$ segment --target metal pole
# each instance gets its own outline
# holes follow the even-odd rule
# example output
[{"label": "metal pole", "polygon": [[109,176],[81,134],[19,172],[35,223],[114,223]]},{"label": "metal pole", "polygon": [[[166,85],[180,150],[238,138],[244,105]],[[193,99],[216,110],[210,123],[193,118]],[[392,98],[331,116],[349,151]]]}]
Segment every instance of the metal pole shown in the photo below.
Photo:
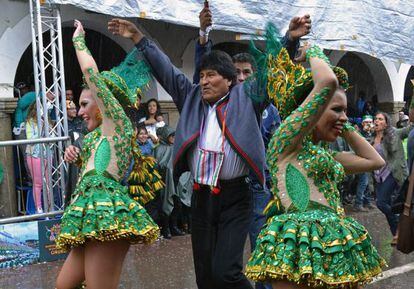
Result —
[{"label": "metal pole", "polygon": [[[68,136],[67,112],[66,103],[66,95],[65,78],[64,67],[63,48],[61,20],[60,9],[56,8],[57,25],[58,49],[58,56],[60,72],[60,85],[62,92],[62,113],[63,127],[61,126],[59,131],[61,134],[63,129],[63,135]],[[61,193],[62,206],[63,208],[66,185],[65,177],[67,176],[67,167],[64,162],[60,164],[61,188]],[[59,148],[59,152],[63,158],[63,141],[58,143]]]},{"label": "metal pole", "polygon": [[63,214],[63,211],[61,210],[57,211],[56,211],[48,213],[36,214],[24,216],[15,217],[0,219],[0,225],[13,223],[27,221],[32,220],[36,220],[42,218],[47,218]]},{"label": "metal pole", "polygon": [[70,139],[69,136],[65,136],[61,137],[54,137],[44,138],[32,139],[16,140],[4,141],[0,141],[0,147],[7,146],[14,146],[26,144],[30,144],[47,143],[52,143],[62,141],[66,141]]},{"label": "metal pole", "polygon": [[[43,55],[44,55],[43,38],[42,30],[43,26],[41,15],[41,6],[39,0],[36,0],[37,14],[37,27],[39,50],[39,54],[43,57],[39,57],[40,79],[41,92],[42,102],[43,111],[40,111],[41,115],[39,116],[39,111],[38,112],[38,117],[40,117],[43,115],[43,129],[42,136],[46,137],[50,137],[49,132],[49,128],[48,107],[46,83],[45,70],[44,60]],[[49,195],[53,194],[52,185],[52,172],[51,168],[52,164],[51,159],[51,150],[50,146],[45,146],[46,151],[47,167],[47,173],[44,177],[44,183],[43,198],[45,205],[45,211],[49,212],[53,210],[53,207],[50,201],[54,198]],[[45,171],[45,165],[43,161],[41,162],[42,168],[42,173],[46,172]],[[42,159],[44,156],[42,154]]]}]

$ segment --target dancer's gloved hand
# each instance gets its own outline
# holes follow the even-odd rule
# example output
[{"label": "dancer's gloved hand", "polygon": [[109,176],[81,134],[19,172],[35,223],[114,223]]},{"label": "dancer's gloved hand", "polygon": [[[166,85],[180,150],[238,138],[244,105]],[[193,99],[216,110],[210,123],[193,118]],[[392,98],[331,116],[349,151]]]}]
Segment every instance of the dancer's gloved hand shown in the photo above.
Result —
[{"label": "dancer's gloved hand", "polygon": [[79,148],[73,145],[71,145],[67,147],[64,154],[64,159],[65,161],[70,163],[74,163],[78,160],[79,156],[80,150]]},{"label": "dancer's gloved hand", "polygon": [[311,22],[310,15],[308,14],[303,15],[305,16],[299,17],[293,17],[290,22],[289,27],[288,33],[290,41],[294,41],[310,33],[311,27],[312,27]]},{"label": "dancer's gloved hand", "polygon": [[129,21],[115,18],[115,19],[110,20],[108,23],[108,30],[115,35],[119,35],[125,38],[129,38],[130,39],[136,44],[144,37],[143,33],[136,27],[136,25]]}]

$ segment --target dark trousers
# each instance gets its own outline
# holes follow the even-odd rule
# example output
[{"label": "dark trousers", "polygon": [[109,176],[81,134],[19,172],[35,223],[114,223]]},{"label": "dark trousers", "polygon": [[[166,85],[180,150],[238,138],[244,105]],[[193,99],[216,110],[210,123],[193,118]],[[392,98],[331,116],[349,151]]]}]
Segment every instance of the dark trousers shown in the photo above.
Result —
[{"label": "dark trousers", "polygon": [[369,192],[369,182],[370,174],[368,173],[362,173],[357,175],[357,181],[358,179],[356,191],[355,201],[354,206],[358,207],[369,204],[370,203]]},{"label": "dark trousers", "polygon": [[[253,252],[256,246],[256,241],[259,234],[262,228],[266,221],[266,216],[263,212],[266,207],[271,199],[270,184],[268,181],[264,187],[257,179],[251,179],[249,185],[250,190],[252,193],[252,210],[251,221],[248,233],[251,247],[251,251]],[[272,289],[272,285],[267,283],[255,282],[255,289]]]},{"label": "dark trousers", "polygon": [[242,272],[243,266],[243,252],[251,219],[252,201],[252,196],[245,178],[239,178],[231,181],[221,182],[221,192],[217,195],[213,194],[208,186],[201,186],[200,190],[194,190],[192,197],[192,245],[197,285],[199,289],[254,289]]},{"label": "dark trousers", "polygon": [[398,185],[391,173],[382,183],[376,183],[376,195],[377,199],[376,201],[378,209],[385,215],[389,225],[392,235],[395,236],[397,232],[398,222],[398,215],[392,213],[391,206],[392,196],[394,195],[394,191],[398,190]]}]

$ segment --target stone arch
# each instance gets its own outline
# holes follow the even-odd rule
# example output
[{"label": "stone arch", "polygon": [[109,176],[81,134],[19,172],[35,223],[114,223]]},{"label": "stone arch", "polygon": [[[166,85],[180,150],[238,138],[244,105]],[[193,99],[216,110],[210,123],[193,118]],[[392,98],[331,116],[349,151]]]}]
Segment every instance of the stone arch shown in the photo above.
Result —
[{"label": "stone arch", "polygon": [[[376,95],[379,103],[386,103],[394,101],[394,94],[390,77],[388,71],[386,67],[381,60],[362,53],[354,52],[348,52],[344,51],[332,50],[328,57],[332,60],[332,64],[342,66],[347,56],[348,57],[351,56],[356,59],[360,59],[368,69],[369,73],[373,80],[373,84],[371,88],[367,90],[366,84],[364,88],[367,94],[368,98],[374,95]],[[357,93],[359,88],[357,88],[353,93]],[[355,95],[351,98],[353,99],[356,97]],[[352,82],[351,85],[355,85]]]},{"label": "stone arch", "polygon": [[30,15],[28,14],[24,17],[12,27],[8,27],[1,36],[0,41],[0,63],[3,63],[0,67],[0,83],[8,86],[2,93],[3,97],[13,97],[13,85],[16,71],[21,57],[31,42]]},{"label": "stone arch", "polygon": [[[19,63],[22,57],[32,43],[31,26],[30,14],[27,14],[13,26],[6,29],[0,38],[0,63],[3,63],[0,67],[0,83],[7,90],[2,92],[2,97],[13,97],[13,84],[17,81],[15,78]],[[73,19],[79,19],[84,24],[85,28],[95,31],[110,39],[119,46],[126,52],[133,48],[133,44],[130,40],[114,36],[106,30],[106,25],[107,21],[112,18],[110,16],[93,13],[89,13],[81,9],[67,5],[61,5],[61,20],[63,29],[73,26]],[[146,93],[146,98],[157,98],[157,93],[156,86],[154,83]],[[26,52],[31,54],[31,51]]]},{"label": "stone arch", "polygon": [[405,81],[404,96],[404,100],[406,103],[406,105],[411,103],[413,99],[414,93],[414,82],[413,84],[414,78],[414,66],[411,66],[408,73]]}]

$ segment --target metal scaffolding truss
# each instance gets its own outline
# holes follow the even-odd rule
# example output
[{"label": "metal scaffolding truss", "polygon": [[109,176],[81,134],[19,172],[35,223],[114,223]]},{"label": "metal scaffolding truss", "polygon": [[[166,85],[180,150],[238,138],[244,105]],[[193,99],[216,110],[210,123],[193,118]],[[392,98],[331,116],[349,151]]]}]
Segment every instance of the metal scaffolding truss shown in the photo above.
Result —
[{"label": "metal scaffolding truss", "polygon": [[[66,102],[64,68],[62,40],[61,20],[59,7],[51,4],[44,0],[29,0],[30,4],[32,39],[32,45],[37,115],[37,122],[40,129],[40,138],[57,138],[58,142],[50,142],[41,144],[41,153],[46,161],[42,162],[43,190],[43,195],[44,211],[49,212],[62,209],[64,202],[65,177],[67,169],[63,158],[64,154],[64,141],[60,138],[68,135],[68,131],[66,111]],[[45,37],[44,32],[48,32],[50,37]]]}]

